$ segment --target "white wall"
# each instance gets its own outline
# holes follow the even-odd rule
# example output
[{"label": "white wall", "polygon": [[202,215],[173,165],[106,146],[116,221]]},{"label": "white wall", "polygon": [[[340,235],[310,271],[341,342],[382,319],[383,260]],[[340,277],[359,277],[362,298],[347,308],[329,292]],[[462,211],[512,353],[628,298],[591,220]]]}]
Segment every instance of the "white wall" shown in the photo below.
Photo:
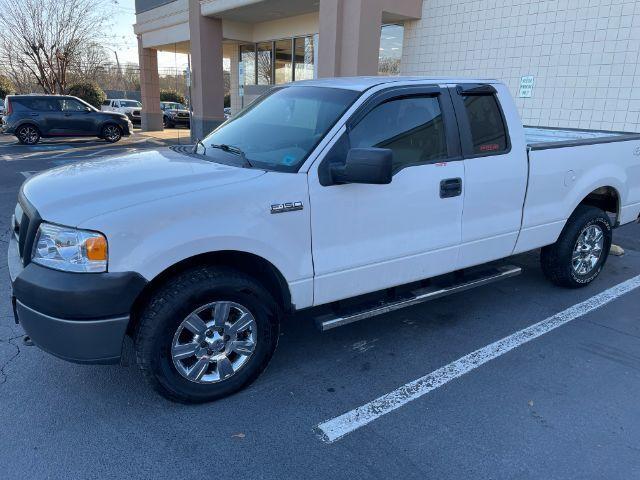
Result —
[{"label": "white wall", "polygon": [[505,81],[513,94],[517,95],[521,76],[535,75],[535,85],[532,98],[516,99],[524,124],[633,131],[640,132],[640,0],[423,0],[423,19],[405,23],[405,37],[401,70],[405,75],[453,75],[495,78]]}]

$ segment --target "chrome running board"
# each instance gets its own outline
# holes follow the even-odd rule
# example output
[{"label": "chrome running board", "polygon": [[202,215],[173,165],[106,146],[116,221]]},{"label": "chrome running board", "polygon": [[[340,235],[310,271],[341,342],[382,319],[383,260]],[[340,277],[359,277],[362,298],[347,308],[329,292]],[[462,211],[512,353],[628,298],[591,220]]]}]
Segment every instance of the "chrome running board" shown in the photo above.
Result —
[{"label": "chrome running board", "polygon": [[453,277],[430,286],[414,290],[404,297],[387,301],[380,301],[361,309],[344,312],[340,314],[327,314],[316,318],[316,324],[321,331],[325,331],[359,321],[368,318],[384,314],[407,307],[433,300],[519,275],[522,271],[521,267],[509,265],[494,267],[486,267],[481,270],[472,271],[461,273],[456,272]]}]

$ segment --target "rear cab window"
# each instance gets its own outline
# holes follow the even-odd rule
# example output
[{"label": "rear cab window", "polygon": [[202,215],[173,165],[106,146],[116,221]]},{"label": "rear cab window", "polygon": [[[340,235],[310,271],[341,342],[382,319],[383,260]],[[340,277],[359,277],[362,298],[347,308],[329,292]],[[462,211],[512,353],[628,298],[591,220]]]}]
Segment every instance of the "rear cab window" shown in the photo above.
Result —
[{"label": "rear cab window", "polygon": [[495,90],[489,86],[482,86],[474,88],[464,88],[467,86],[460,86],[457,91],[451,94],[458,99],[454,103],[456,107],[456,113],[460,122],[461,138],[464,152],[466,157],[506,154],[510,151],[509,137],[505,119]]}]

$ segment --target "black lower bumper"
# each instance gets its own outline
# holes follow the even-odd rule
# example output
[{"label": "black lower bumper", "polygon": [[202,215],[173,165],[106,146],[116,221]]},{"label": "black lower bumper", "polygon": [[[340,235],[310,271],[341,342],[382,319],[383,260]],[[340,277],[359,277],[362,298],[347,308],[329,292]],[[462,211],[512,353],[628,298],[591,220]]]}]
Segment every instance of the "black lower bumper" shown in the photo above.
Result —
[{"label": "black lower bumper", "polygon": [[35,344],[43,350],[65,360],[78,363],[106,364],[117,363],[121,357],[123,341],[129,321],[129,316],[94,320],[68,320],[52,317],[27,307],[17,300],[15,310],[19,323]]},{"label": "black lower bumper", "polygon": [[140,124],[141,122],[141,117],[139,116],[135,116],[131,114],[127,113],[126,115],[133,124]]},{"label": "black lower bumper", "polygon": [[13,236],[9,244],[8,260],[14,299],[14,312],[16,319],[37,346],[50,353],[66,360],[81,363],[116,363],[120,357],[133,303],[147,283],[143,277],[133,272],[95,274],[85,273],[71,273],[54,270],[31,263],[24,268],[18,254],[18,244]]}]

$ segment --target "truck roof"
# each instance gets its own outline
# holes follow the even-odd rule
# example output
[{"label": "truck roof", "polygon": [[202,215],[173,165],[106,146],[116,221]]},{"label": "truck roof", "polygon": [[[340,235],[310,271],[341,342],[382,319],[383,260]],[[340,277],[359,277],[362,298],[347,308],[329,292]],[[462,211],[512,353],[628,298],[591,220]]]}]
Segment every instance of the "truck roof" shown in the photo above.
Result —
[{"label": "truck roof", "polygon": [[302,85],[324,87],[340,88],[360,91],[364,91],[372,87],[384,84],[389,84],[401,82],[408,82],[412,81],[437,84],[450,83],[502,83],[497,80],[493,79],[463,78],[457,77],[437,77],[415,76],[363,76],[361,77],[340,77],[309,80],[295,82],[295,85]]}]

